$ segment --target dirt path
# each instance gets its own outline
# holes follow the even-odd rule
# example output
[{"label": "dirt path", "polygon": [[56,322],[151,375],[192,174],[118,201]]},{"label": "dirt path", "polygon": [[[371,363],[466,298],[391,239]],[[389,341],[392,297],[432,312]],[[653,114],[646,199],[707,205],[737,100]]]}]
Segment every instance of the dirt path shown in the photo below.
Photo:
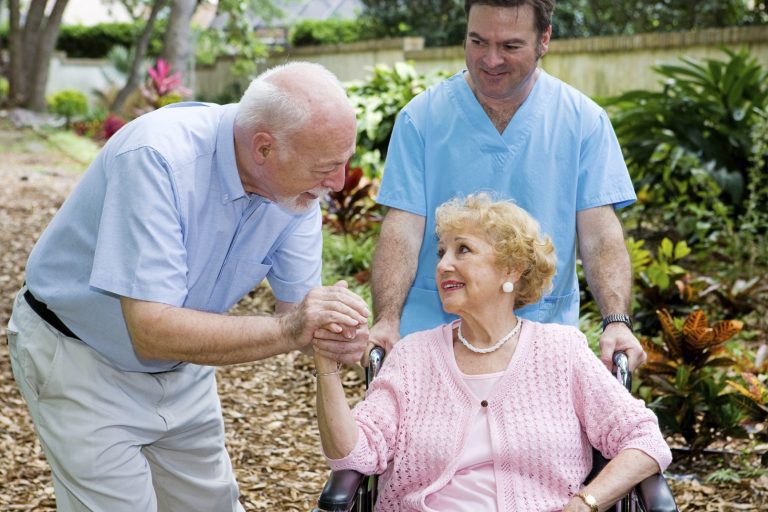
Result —
[{"label": "dirt path", "polygon": [[[82,165],[48,146],[45,140],[29,132],[18,132],[0,118],[0,294],[0,372],[0,510],[54,511],[55,507],[49,469],[36,438],[24,404],[13,381],[4,337],[12,300],[23,279],[24,263],[33,243],[79,178]],[[311,509],[328,472],[320,456],[314,413],[314,381],[310,374],[310,360],[305,356],[291,354],[252,364],[227,367],[219,370],[218,379],[227,431],[227,441],[246,510],[306,511]],[[762,476],[762,481],[724,484],[703,484],[696,478],[672,483],[682,510],[712,511],[763,510],[768,481]],[[256,293],[241,302],[232,313],[246,314],[267,309],[271,306],[262,293]],[[362,385],[355,371],[351,370],[345,374],[351,401],[356,401],[362,393]],[[691,469],[680,466],[672,470],[689,473]]]}]

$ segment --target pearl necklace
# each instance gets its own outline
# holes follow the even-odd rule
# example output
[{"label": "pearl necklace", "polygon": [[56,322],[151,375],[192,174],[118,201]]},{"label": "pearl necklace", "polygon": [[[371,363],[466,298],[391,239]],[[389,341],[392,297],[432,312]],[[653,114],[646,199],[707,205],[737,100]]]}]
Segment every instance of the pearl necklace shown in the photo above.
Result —
[{"label": "pearl necklace", "polygon": [[457,333],[460,341],[466,348],[473,352],[483,354],[494,352],[503,346],[507,341],[513,337],[520,331],[522,324],[522,319],[518,318],[516,325],[504,336],[496,342],[493,346],[485,348],[478,348],[471,344],[463,335],[461,329],[462,323],[459,322]]}]

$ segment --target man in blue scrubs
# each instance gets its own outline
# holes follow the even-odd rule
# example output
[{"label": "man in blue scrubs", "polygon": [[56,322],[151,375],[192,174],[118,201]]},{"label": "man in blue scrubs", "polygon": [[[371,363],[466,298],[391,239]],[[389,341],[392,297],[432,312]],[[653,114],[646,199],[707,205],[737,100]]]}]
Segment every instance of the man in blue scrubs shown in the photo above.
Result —
[{"label": "man in blue scrubs", "polygon": [[389,207],[374,257],[372,277],[375,319],[369,338],[387,349],[408,333],[429,328],[454,319],[442,311],[436,286],[435,271],[437,252],[434,224],[434,208],[450,198],[484,190],[514,201],[533,215],[553,241],[559,258],[553,289],[539,302],[519,310],[519,316],[532,320],[577,325],[579,310],[579,294],[576,270],[577,244],[590,288],[603,314],[602,359],[611,367],[611,354],[617,349],[627,350],[632,367],[642,363],[646,356],[631,330],[630,308],[631,276],[630,262],[615,209],[631,204],[636,198],[618,142],[604,110],[581,93],[537,67],[550,42],[553,0],[465,1],[468,24],[465,48],[467,69],[434,86],[412,100],[399,115],[391,138],[378,202]]},{"label": "man in blue scrubs", "polygon": [[[239,104],[180,103],[152,112],[126,125],[110,139],[35,245],[26,267],[26,283],[17,297],[7,331],[14,375],[25,399],[53,474],[58,511],[241,511],[238,489],[224,444],[223,425],[213,366],[253,361],[311,346],[313,332],[322,325],[355,339],[323,344],[323,350],[341,363],[358,361],[365,347],[364,336],[354,337],[355,330],[366,331],[368,312],[364,301],[341,285],[321,287],[321,215],[317,198],[343,186],[345,164],[355,150],[356,115],[336,77],[318,64],[294,63],[267,71],[251,83]],[[276,316],[228,316],[223,314],[266,277],[277,300]]]}]

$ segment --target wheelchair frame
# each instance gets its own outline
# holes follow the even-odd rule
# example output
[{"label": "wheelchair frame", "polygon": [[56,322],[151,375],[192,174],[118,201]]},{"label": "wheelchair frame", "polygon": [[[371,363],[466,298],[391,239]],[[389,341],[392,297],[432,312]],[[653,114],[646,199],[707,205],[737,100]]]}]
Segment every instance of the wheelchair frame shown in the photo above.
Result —
[{"label": "wheelchair frame", "polygon": [[[373,512],[376,500],[377,475],[365,475],[353,470],[332,471],[313,512]],[[633,488],[630,493],[614,505],[613,510],[617,512],[678,512],[671,490],[662,474],[655,474],[648,477]],[[629,369],[627,356],[622,352],[616,352],[613,357],[616,370],[615,374],[620,383],[631,391],[631,373]],[[370,364],[366,371],[366,387],[375,378],[383,362],[384,350],[375,346],[370,352]],[[593,448],[593,467],[585,482],[590,481],[609,463],[597,450]]]}]

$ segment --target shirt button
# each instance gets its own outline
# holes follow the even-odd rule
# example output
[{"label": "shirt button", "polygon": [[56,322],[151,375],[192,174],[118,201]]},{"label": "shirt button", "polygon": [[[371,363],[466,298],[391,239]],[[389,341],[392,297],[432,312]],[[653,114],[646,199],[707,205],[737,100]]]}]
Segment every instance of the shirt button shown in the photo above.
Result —
[{"label": "shirt button", "polygon": [[481,406],[483,407],[487,407],[488,405],[488,404],[487,400],[482,400],[481,402]]}]

